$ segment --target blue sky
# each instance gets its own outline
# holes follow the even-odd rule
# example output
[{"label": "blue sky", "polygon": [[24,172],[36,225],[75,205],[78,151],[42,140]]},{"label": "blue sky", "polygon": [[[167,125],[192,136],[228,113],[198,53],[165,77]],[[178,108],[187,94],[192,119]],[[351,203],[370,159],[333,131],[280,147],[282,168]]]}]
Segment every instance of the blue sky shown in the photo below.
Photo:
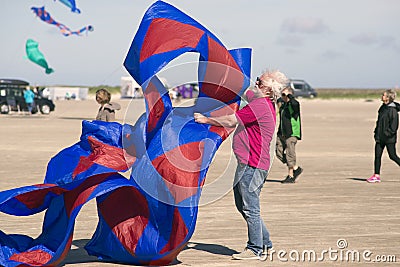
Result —
[{"label": "blue sky", "polygon": [[[191,16],[205,26],[219,38],[227,48],[249,47],[253,48],[252,73],[253,78],[266,69],[279,69],[291,78],[301,78],[307,80],[315,88],[393,88],[400,85],[400,1],[395,0],[213,0],[172,0],[168,2]],[[154,1],[134,0],[75,0],[82,14],[73,13],[57,0],[4,0],[2,4],[2,14],[0,18],[1,47],[0,52],[0,78],[15,78],[27,80],[32,84],[43,85],[81,85],[85,86],[106,85],[119,85],[121,76],[128,75],[122,64],[144,12]],[[56,27],[42,22],[29,8],[44,6],[53,18],[74,30],[90,24],[94,26],[94,31],[81,37],[74,36],[64,37]],[[45,74],[42,68],[25,59],[25,41],[30,38],[39,42],[39,48],[55,72],[49,75]],[[175,66],[195,59],[194,55],[187,55],[169,64],[169,72],[160,73],[172,84],[184,82],[192,79],[193,71]]]}]

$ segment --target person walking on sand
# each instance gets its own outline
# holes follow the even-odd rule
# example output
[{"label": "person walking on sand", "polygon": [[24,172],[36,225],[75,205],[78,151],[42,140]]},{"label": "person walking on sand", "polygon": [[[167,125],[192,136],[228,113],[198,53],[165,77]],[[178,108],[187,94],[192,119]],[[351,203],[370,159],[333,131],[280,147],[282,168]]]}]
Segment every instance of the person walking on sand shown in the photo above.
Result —
[{"label": "person walking on sand", "polygon": [[111,96],[110,92],[103,88],[96,91],[96,100],[100,105],[97,116],[96,115],[96,120],[111,122],[111,121],[115,121],[115,112],[116,110],[120,110],[121,106],[117,103],[114,103],[110,102],[111,98]]},{"label": "person walking on sand", "polygon": [[232,127],[238,126],[233,137],[233,151],[237,159],[237,168],[235,174],[233,190],[236,208],[246,221],[247,225],[248,240],[244,251],[238,254],[232,255],[233,259],[240,260],[266,260],[268,254],[268,250],[272,248],[272,244],[269,232],[265,225],[260,213],[260,192],[267,177],[271,162],[270,147],[275,131],[276,120],[275,103],[270,99],[276,99],[287,80],[286,76],[282,73],[278,71],[267,71],[257,78],[256,86],[246,91],[245,95],[249,103],[234,114],[217,117],[207,117],[199,113],[194,113],[195,122],[210,124],[215,126]]},{"label": "person walking on sand", "polygon": [[296,146],[298,140],[301,140],[301,128],[300,103],[293,97],[293,89],[289,86],[282,90],[281,95],[282,102],[279,107],[280,123],[277,134],[276,155],[278,159],[288,167],[288,173],[285,179],[280,182],[283,183],[295,183],[296,180],[303,171],[301,167],[297,165],[296,150],[295,146]]},{"label": "person walking on sand", "polygon": [[380,174],[381,164],[381,159],[383,152],[384,148],[386,147],[390,159],[394,161],[400,167],[400,159],[397,155],[396,150],[397,135],[397,131],[399,126],[399,118],[398,113],[400,110],[400,105],[394,101],[396,96],[396,92],[390,89],[384,91],[381,98],[382,104],[378,111],[378,117],[376,122],[376,126],[374,131],[375,147],[374,173],[371,177],[366,180],[369,183],[377,183],[381,182]]}]

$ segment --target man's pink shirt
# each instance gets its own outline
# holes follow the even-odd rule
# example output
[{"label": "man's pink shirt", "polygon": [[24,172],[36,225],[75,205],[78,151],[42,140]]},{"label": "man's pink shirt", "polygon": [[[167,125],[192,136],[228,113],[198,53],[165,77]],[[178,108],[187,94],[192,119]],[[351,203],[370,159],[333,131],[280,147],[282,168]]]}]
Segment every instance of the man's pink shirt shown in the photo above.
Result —
[{"label": "man's pink shirt", "polygon": [[270,150],[271,142],[275,133],[276,117],[275,107],[269,98],[265,97],[261,98],[254,98],[254,93],[250,91],[246,95],[249,101],[247,105],[235,113],[239,123],[233,138],[233,150],[239,162],[260,169],[269,170],[270,166]]}]

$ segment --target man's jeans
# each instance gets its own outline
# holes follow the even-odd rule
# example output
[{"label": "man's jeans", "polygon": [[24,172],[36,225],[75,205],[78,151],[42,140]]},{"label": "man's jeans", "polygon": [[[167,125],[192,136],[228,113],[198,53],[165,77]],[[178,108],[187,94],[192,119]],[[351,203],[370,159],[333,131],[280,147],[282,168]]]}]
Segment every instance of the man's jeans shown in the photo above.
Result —
[{"label": "man's jeans", "polygon": [[269,233],[260,215],[260,193],[268,173],[268,171],[251,167],[244,164],[238,163],[235,175],[234,187],[233,188],[234,192],[235,204],[238,210],[246,221],[248,230],[248,237],[247,248],[251,250],[257,255],[261,255],[263,249],[263,245],[272,248],[272,243],[269,237]]}]

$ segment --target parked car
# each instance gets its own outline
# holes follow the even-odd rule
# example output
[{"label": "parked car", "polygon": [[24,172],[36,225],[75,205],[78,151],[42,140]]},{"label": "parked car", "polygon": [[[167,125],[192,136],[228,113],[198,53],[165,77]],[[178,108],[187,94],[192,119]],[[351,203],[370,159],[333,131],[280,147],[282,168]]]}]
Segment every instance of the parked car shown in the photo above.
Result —
[{"label": "parked car", "polygon": [[315,89],[310,86],[306,81],[298,79],[290,79],[289,82],[289,86],[293,89],[295,98],[296,97],[305,97],[312,98],[317,97],[317,93]]},{"label": "parked car", "polygon": [[[11,111],[28,111],[28,107],[25,101],[24,96],[24,92],[29,85],[27,81],[12,79],[0,79],[0,112],[3,114],[7,114]],[[48,114],[56,108],[53,101],[42,96],[40,91],[35,93],[34,102],[35,104],[32,110],[32,113],[36,113],[39,111],[43,114]]]}]

